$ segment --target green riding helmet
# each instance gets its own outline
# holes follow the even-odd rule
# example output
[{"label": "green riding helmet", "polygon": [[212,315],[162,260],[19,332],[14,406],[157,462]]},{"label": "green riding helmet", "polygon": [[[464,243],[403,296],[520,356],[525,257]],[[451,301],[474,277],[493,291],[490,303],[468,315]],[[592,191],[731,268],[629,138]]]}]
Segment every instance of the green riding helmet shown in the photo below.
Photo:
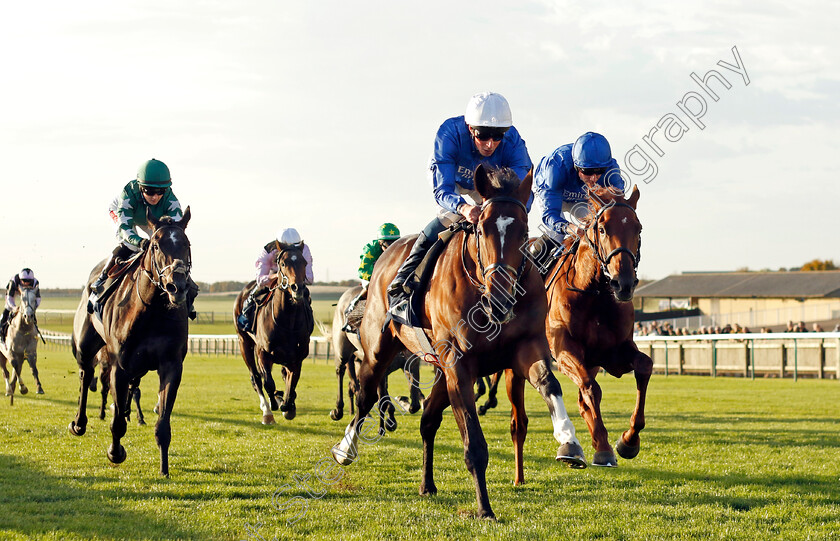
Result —
[{"label": "green riding helmet", "polygon": [[380,226],[379,231],[379,235],[377,240],[394,240],[399,239],[401,235],[399,230],[394,224],[390,223],[385,223]]},{"label": "green riding helmet", "polygon": [[152,187],[161,188],[170,187],[172,183],[169,168],[162,162],[154,158],[143,163],[140,167],[137,173],[137,179],[140,185],[144,187]]}]

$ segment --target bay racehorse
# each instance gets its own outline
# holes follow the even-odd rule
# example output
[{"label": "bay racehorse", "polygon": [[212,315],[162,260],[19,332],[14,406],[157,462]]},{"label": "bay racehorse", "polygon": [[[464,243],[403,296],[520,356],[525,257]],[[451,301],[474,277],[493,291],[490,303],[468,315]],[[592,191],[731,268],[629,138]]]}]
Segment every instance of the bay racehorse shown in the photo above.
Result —
[{"label": "bay racehorse", "polygon": [[[346,310],[350,303],[362,290],[362,286],[358,285],[345,291],[339,299],[334,312],[331,335],[335,359],[336,374],[338,382],[336,406],[330,413],[330,418],[337,421],[344,415],[343,381],[346,371],[348,376],[348,395],[350,402],[350,413],[355,414],[354,400],[359,386],[357,370],[363,358],[363,351],[358,333],[344,331],[341,326],[345,316]],[[404,372],[409,382],[419,381],[419,363],[407,363],[408,357],[402,352],[396,355],[380,384],[378,393],[380,398],[388,395],[388,376],[398,370]],[[403,407],[412,415],[422,408],[423,394],[418,386],[410,384],[409,397]],[[383,427],[393,431],[397,426],[393,405],[388,410],[388,420],[381,419]]]},{"label": "bay racehorse", "polygon": [[567,239],[565,253],[549,270],[546,277],[549,312],[546,328],[550,346],[558,366],[579,388],[578,402],[581,415],[587,424],[595,451],[592,464],[599,466],[616,466],[617,462],[604,425],[600,407],[602,392],[595,378],[600,368],[617,378],[633,370],[637,389],[636,402],[629,429],[617,440],[616,450],[622,458],[631,459],[638,454],[640,446],[639,432],[645,427],[644,409],[647,387],[652,371],[652,359],[639,351],[633,340],[634,310],[631,300],[637,283],[636,271],[640,256],[641,232],[642,227],[636,213],[639,192],[636,186],[627,200],[607,189],[600,189],[590,193],[589,202],[590,214],[583,225],[579,240]]},{"label": "bay racehorse", "polygon": [[[10,397],[10,403],[13,404],[16,382],[22,395],[27,394],[28,390],[21,377],[21,371],[24,359],[29,363],[37,388],[36,394],[44,394],[37,370],[37,353],[38,333],[35,316],[37,305],[35,288],[21,288],[21,303],[10,316],[6,339],[0,346],[0,363],[4,376],[6,388],[6,395]],[[12,370],[11,380],[6,365],[8,360],[11,364]]]},{"label": "bay racehorse", "polygon": [[[376,400],[377,386],[397,352],[405,347],[436,364],[438,377],[424,405],[420,428],[424,452],[420,495],[436,494],[437,490],[433,477],[434,440],[445,408],[451,405],[463,442],[465,463],[474,480],[479,518],[495,518],[489,500],[485,478],[489,451],[479,423],[473,389],[477,378],[508,368],[516,382],[530,381],[548,404],[556,438],[561,444],[557,458],[578,466],[582,451],[564,406],[560,386],[549,367],[550,354],[544,330],[547,305],[541,278],[535,267],[526,261],[521,248],[527,240],[527,210],[532,181],[530,173],[522,183],[511,169],[492,170],[479,166],[475,172],[475,186],[484,200],[474,233],[462,230],[455,233],[443,251],[431,277],[419,317],[423,331],[435,352],[426,351],[414,329],[388,321],[386,288],[410,250],[415,237],[405,237],[391,246],[379,259],[373,273],[360,334],[365,356],[359,372],[360,386],[355,417],[346,428],[344,438],[332,450],[334,459],[346,466],[357,456],[359,437],[366,438],[372,431],[364,423]],[[527,426],[522,391],[511,396],[512,410],[510,427],[516,463],[516,484],[523,481],[522,452]]]},{"label": "bay racehorse", "polygon": [[[251,333],[237,329],[241,353],[250,374],[251,383],[259,398],[263,424],[275,424],[273,411],[280,410],[288,421],[296,417],[296,388],[301,372],[303,360],[308,356],[310,337],[314,328],[314,320],[309,292],[305,282],[306,261],[302,251],[303,245],[299,244],[280,244],[276,261],[278,268],[277,278],[270,282],[270,295],[256,311],[255,332]],[[244,287],[235,300],[234,311],[234,322],[239,316],[244,301],[255,284],[253,280]],[[277,390],[272,374],[272,369],[275,364],[281,365],[285,383],[285,393]]]},{"label": "bay racehorse", "polygon": [[110,381],[115,405],[114,417],[111,423],[112,442],[107,451],[108,459],[115,464],[123,463],[127,454],[120,442],[126,431],[126,412],[129,407],[129,387],[136,384],[148,371],[157,370],[159,377],[159,417],[155,427],[155,436],[160,452],[160,474],[169,476],[168,453],[171,437],[170,419],[181,380],[184,359],[187,352],[188,316],[186,304],[191,266],[190,243],[184,231],[192,215],[188,206],[180,222],[168,217],[157,220],[149,213],[146,218],[153,229],[148,247],[126,272],[122,280],[103,305],[101,319],[87,311],[90,284],[98,277],[103,261],[92,270],[75,315],[71,346],[80,370],[80,396],[77,416],[69,425],[70,433],[81,436],[85,433],[87,424],[86,406],[89,387],[93,378],[97,355],[104,347],[112,362]]}]

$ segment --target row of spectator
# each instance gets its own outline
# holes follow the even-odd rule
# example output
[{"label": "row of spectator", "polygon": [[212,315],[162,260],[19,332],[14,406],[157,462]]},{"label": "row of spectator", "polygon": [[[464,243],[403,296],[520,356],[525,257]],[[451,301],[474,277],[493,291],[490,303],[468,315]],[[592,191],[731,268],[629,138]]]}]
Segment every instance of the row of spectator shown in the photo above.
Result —
[{"label": "row of spectator", "polygon": [[[645,324],[637,321],[634,328],[634,336],[683,336],[713,334],[728,334],[751,333],[750,328],[736,323],[723,326],[702,326],[696,329],[689,329],[688,327],[676,328],[670,323],[667,322],[661,323],[655,321]],[[805,323],[801,321],[796,323],[790,320],[784,332],[809,332]],[[818,323],[813,323],[811,331],[816,332],[824,332],[823,327]],[[774,332],[768,327],[762,327],[758,332],[765,333],[769,333]],[[832,331],[836,332],[840,332],[840,324],[837,324]]]}]

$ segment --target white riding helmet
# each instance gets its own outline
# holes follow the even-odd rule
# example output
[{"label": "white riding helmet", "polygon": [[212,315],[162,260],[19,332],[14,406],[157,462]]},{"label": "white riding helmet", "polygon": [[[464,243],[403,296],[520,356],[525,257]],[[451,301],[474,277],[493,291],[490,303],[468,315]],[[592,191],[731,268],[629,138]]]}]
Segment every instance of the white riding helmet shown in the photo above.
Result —
[{"label": "white riding helmet", "polygon": [[292,228],[286,228],[278,231],[276,239],[283,244],[289,244],[287,245],[296,244],[302,242],[300,235],[296,229]]},{"label": "white riding helmet", "polygon": [[501,94],[485,91],[474,95],[469,101],[466,108],[465,117],[466,123],[471,126],[480,126],[489,127],[508,128],[512,126],[512,115],[508,102]]},{"label": "white riding helmet", "polygon": [[22,280],[30,280],[34,281],[35,277],[33,272],[32,270],[28,268],[24,268],[19,274],[19,279]]}]

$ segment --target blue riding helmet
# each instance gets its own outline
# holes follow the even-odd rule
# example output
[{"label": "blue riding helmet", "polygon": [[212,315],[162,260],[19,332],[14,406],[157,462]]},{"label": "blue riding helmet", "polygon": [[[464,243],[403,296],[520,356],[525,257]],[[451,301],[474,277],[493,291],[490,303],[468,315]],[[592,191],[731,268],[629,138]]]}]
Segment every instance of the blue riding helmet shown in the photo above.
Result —
[{"label": "blue riding helmet", "polygon": [[574,144],[572,150],[572,157],[575,166],[582,169],[591,169],[604,168],[609,166],[612,160],[610,145],[607,140],[603,135],[592,132],[587,132],[578,138]]}]

